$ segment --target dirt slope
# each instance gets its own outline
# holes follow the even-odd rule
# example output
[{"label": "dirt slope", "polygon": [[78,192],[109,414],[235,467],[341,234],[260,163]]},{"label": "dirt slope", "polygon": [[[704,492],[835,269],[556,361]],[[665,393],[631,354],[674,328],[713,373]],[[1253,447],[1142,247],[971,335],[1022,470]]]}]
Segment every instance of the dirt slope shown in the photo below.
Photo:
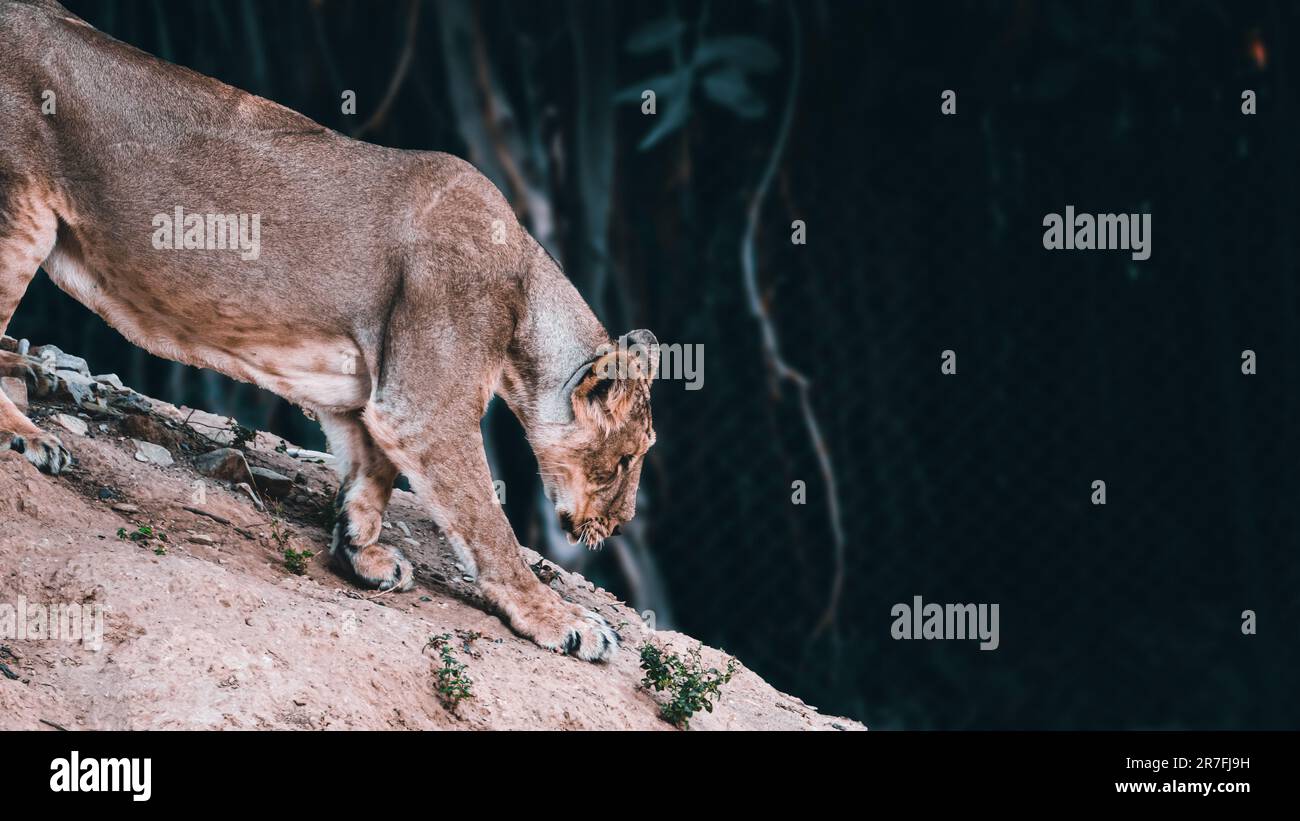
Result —
[{"label": "dirt slope", "polygon": [[[144,398],[104,378],[93,384],[71,379],[78,362],[59,360],[65,382],[48,397],[31,400],[30,414],[39,425],[58,434],[78,462],[56,479],[40,473],[18,452],[0,451],[0,729],[138,729],[165,728],[672,729],[659,717],[655,697],[639,688],[638,648],[648,637],[682,652],[698,643],[677,633],[648,631],[633,610],[583,579],[545,563],[537,568],[559,592],[601,612],[623,634],[623,649],[612,663],[600,666],[543,651],[476,606],[476,593],[411,494],[396,490],[383,540],[401,546],[418,566],[416,590],[378,595],[357,590],[328,570],[326,528],[336,479],[328,465],[265,433],[245,445],[246,463],[282,474],[280,510],[259,510],[247,490],[195,471],[194,459],[232,440],[225,419]],[[691,729],[863,729],[851,720],[823,716],[797,699],[779,692],[742,666],[712,714],[697,713]],[[103,643],[98,651],[70,641],[5,638],[2,606],[21,603],[102,605],[104,616]],[[425,647],[431,636],[450,633],[475,695],[451,710],[435,696],[438,653]],[[315,553],[300,576],[285,569],[284,548]],[[143,525],[164,533],[167,541],[120,538]],[[724,666],[721,652],[704,647],[705,665]]]}]

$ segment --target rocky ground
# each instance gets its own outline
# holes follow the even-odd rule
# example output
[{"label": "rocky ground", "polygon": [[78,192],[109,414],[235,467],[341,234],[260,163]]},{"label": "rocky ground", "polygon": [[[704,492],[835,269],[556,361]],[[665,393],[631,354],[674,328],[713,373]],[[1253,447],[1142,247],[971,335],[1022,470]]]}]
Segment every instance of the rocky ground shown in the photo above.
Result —
[{"label": "rocky ground", "polygon": [[[648,640],[683,654],[699,643],[679,633],[650,631],[631,608],[579,576],[562,571],[528,550],[524,559],[561,594],[599,611],[622,634],[625,645],[612,663],[597,665],[550,653],[514,635],[499,619],[481,609],[475,588],[411,494],[396,490],[382,539],[404,549],[417,566],[417,587],[409,593],[359,591],[328,569],[328,534],[335,483],[328,455],[302,450],[274,436],[241,429],[233,420],[147,398],[126,388],[113,375],[93,376],[85,361],[50,346],[35,349],[6,337],[0,345],[30,355],[37,371],[58,381],[5,378],[0,385],[39,426],[57,434],[77,459],[58,477],[46,476],[0,440],[0,729],[148,729],[155,728],[672,729],[658,714],[667,695],[643,690],[637,649]],[[711,713],[698,712],[690,729],[863,729],[853,721],[821,715],[797,698],[778,692],[742,664]],[[103,640],[99,649],[60,639],[14,638],[13,616],[19,606],[78,605],[85,614],[103,608]],[[473,694],[453,705],[437,693],[444,661],[429,639],[443,635]],[[725,654],[705,646],[704,666],[725,667]],[[298,574],[291,558],[306,555]]]}]

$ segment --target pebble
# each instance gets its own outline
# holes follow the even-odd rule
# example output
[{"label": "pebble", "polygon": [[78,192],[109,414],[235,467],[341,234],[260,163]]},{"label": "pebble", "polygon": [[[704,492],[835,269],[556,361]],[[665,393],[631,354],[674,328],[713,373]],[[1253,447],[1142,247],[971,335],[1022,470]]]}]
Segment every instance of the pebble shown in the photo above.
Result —
[{"label": "pebble", "polygon": [[29,349],[29,355],[53,364],[56,369],[72,372],[88,377],[91,375],[85,359],[64,352],[54,345],[45,345]]},{"label": "pebble", "polygon": [[234,482],[247,480],[248,472],[244,456],[239,450],[232,448],[220,448],[204,454],[196,458],[195,467],[201,473],[207,476],[221,480]]},{"label": "pebble", "polygon": [[68,431],[79,436],[85,436],[88,432],[88,424],[83,420],[77,417],[67,414],[59,413],[53,417],[56,422]]},{"label": "pebble", "polygon": [[250,470],[254,478],[257,487],[261,492],[274,498],[281,499],[286,498],[293,489],[293,483],[291,479],[274,471],[259,467],[251,467]]},{"label": "pebble", "polygon": [[101,387],[94,379],[77,371],[60,369],[54,372],[59,381],[54,394],[56,398],[73,401],[79,406],[97,405],[97,393]]},{"label": "pebble", "polygon": [[167,449],[152,443],[135,439],[131,439],[136,448],[135,457],[137,461],[154,464],[165,467],[173,465],[174,461]]},{"label": "pebble", "polygon": [[112,510],[122,513],[132,514],[137,513],[140,509],[135,505],[126,503],[112,504]]}]

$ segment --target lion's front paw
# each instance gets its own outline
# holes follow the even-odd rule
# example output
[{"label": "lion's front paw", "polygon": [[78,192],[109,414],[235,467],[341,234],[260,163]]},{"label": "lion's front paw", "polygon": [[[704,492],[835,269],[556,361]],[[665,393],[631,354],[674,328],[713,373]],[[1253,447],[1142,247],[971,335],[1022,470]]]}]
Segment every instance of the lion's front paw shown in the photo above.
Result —
[{"label": "lion's front paw", "polygon": [[361,586],[379,589],[383,591],[392,590],[403,591],[408,590],[414,585],[414,575],[412,563],[398,549],[376,543],[358,549],[346,537],[346,531],[336,529],[335,538],[331,548],[334,563],[343,574]]},{"label": "lion's front paw", "polygon": [[542,589],[529,604],[502,607],[512,627],[518,632],[543,648],[560,653],[567,653],[588,661],[608,661],[619,649],[619,635],[599,614],[574,604],[563,601],[550,590]]},{"label": "lion's front paw", "polygon": [[42,432],[37,434],[19,434],[12,437],[9,442],[10,449],[20,453],[39,469],[52,475],[57,475],[72,464],[72,456],[55,435]]},{"label": "lion's front paw", "polygon": [[373,516],[372,527],[358,528],[342,505],[343,496],[341,492],[336,502],[337,515],[330,550],[335,565],[344,575],[361,586],[386,590],[408,591],[414,584],[413,566],[400,550],[377,543],[381,526],[379,515]]},{"label": "lion's front paw", "polygon": [[414,584],[413,565],[398,549],[379,544],[373,544],[359,550],[345,548],[334,552],[335,563],[341,566],[361,585],[385,591],[391,590],[404,591],[411,589]]}]

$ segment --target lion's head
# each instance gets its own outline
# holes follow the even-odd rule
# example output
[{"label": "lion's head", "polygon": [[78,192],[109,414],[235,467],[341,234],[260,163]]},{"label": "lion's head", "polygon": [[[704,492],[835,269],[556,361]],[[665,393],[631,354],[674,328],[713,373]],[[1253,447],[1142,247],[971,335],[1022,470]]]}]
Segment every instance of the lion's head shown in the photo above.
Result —
[{"label": "lion's head", "polygon": [[649,331],[639,330],[630,332],[597,353],[596,357],[578,369],[567,384],[574,419],[561,436],[555,437],[537,452],[544,487],[569,538],[595,548],[634,516],[638,485],[645,453],[655,443],[650,404],[650,389],[657,367],[657,340]]}]

